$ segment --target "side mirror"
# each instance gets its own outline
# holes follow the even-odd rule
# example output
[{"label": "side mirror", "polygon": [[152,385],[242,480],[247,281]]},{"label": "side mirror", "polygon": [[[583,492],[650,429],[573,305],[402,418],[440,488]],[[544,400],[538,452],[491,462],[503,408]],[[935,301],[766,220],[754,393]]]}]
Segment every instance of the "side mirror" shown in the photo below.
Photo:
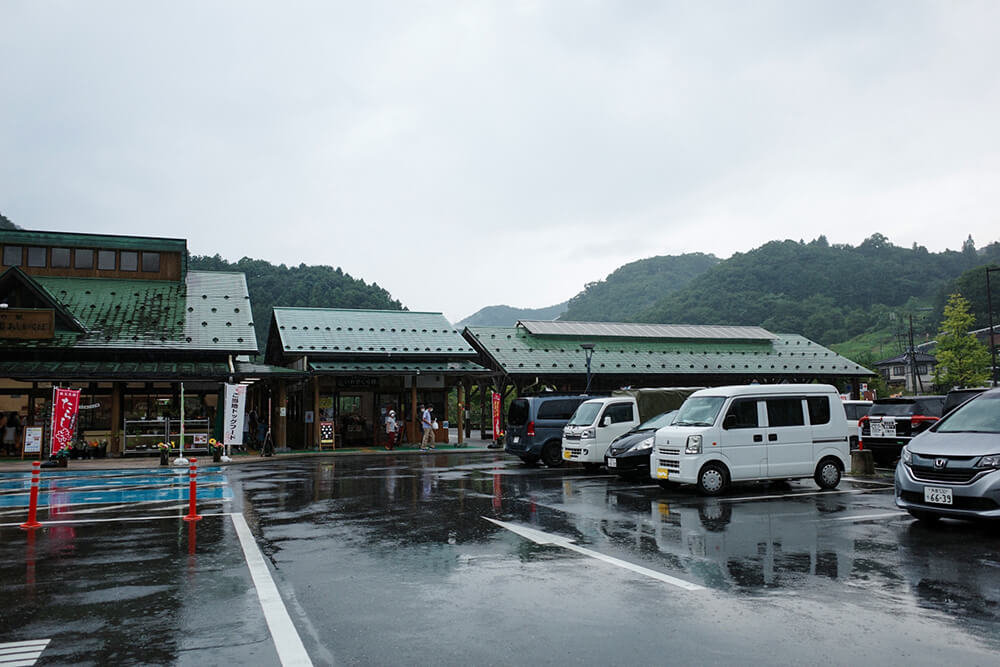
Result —
[{"label": "side mirror", "polygon": [[611,424],[611,417],[609,416],[605,416],[602,421],[601,425],[605,427],[610,426]]},{"label": "side mirror", "polygon": [[728,414],[724,419],[723,424],[723,428],[728,430],[736,427],[737,423],[737,416],[734,414]]}]

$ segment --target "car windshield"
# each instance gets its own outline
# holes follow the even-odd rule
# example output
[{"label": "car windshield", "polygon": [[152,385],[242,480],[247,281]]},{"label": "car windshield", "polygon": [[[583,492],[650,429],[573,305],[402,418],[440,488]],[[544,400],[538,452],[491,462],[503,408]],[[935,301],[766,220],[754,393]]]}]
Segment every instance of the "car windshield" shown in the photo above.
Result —
[{"label": "car windshield", "polygon": [[596,403],[584,402],[579,405],[568,423],[571,426],[588,426],[592,424],[596,418],[602,406],[602,403]]},{"label": "car windshield", "polygon": [[681,407],[671,425],[676,426],[708,426],[714,423],[725,401],[725,397],[704,396],[688,398]]},{"label": "car windshield", "polygon": [[1000,433],[1000,394],[979,397],[962,405],[940,422],[934,430],[938,432],[949,433],[961,432]]},{"label": "car windshield", "polygon": [[678,411],[676,410],[672,410],[653,417],[642,423],[634,429],[635,431],[648,430],[654,430],[671,424]]}]

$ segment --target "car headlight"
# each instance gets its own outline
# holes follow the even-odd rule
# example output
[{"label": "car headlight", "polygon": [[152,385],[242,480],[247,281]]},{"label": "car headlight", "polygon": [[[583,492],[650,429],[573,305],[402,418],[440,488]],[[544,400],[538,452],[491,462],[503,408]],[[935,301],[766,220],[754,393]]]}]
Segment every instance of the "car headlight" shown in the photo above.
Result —
[{"label": "car headlight", "polygon": [[581,439],[591,439],[595,437],[595,429],[586,429],[581,431],[580,435]]},{"label": "car headlight", "polygon": [[911,465],[912,459],[912,455],[908,448],[904,446],[901,451],[901,455],[900,459],[903,464],[908,466]]},{"label": "car headlight", "polygon": [[649,436],[651,437],[646,438],[634,445],[631,449],[631,451],[635,451],[648,450],[652,448],[654,443],[654,436]]},{"label": "car headlight", "polygon": [[978,468],[1000,468],[1000,454],[994,454],[981,457],[976,466]]},{"label": "car headlight", "polygon": [[689,435],[686,442],[685,454],[700,454],[702,450],[702,435]]}]

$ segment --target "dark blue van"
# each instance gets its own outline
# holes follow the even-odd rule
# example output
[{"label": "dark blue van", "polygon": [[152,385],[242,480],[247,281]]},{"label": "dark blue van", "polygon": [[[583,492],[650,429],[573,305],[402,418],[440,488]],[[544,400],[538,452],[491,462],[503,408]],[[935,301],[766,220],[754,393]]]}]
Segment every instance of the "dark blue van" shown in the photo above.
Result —
[{"label": "dark blue van", "polygon": [[533,464],[541,460],[547,467],[557,467],[563,464],[561,443],[564,427],[580,403],[594,397],[589,395],[542,395],[514,399],[509,406],[505,439],[505,452],[520,457],[525,463]]}]

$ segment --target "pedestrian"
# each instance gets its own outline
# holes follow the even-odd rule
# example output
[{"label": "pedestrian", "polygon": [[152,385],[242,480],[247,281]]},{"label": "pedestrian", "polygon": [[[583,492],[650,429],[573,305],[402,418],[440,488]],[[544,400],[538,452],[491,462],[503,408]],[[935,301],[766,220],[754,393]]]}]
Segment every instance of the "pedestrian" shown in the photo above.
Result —
[{"label": "pedestrian", "polygon": [[385,425],[388,442],[384,449],[391,451],[395,448],[395,444],[398,426],[395,418],[395,414],[394,410],[390,409],[385,420]]},{"label": "pedestrian", "polygon": [[434,439],[433,420],[432,416],[433,406],[427,405],[422,414],[422,420],[423,436],[421,444],[421,451],[425,451],[428,449],[435,449],[434,444]]}]

